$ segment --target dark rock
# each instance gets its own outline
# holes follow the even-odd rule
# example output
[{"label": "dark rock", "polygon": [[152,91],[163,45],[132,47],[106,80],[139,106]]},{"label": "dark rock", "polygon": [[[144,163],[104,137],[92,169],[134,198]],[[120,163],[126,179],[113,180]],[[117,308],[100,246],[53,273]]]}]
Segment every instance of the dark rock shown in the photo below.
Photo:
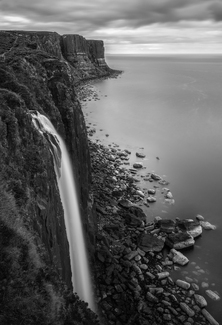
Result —
[{"label": "dark rock", "polygon": [[118,204],[123,207],[125,208],[129,208],[133,206],[134,204],[130,201],[127,199],[123,199],[119,201]]},{"label": "dark rock", "polygon": [[156,251],[154,252],[159,252],[163,249],[164,245],[164,241],[161,239],[156,238],[158,237],[151,235],[153,234],[145,234],[141,236],[139,243],[139,248],[146,252],[151,252]]},{"label": "dark rock", "polygon": [[141,162],[137,162],[133,164],[133,167],[137,169],[139,169],[143,168],[143,163]]},{"label": "dark rock", "polygon": [[167,233],[171,233],[174,232],[175,228],[175,222],[173,220],[169,219],[162,219],[157,222],[157,224],[160,228],[160,231]]},{"label": "dark rock", "polygon": [[171,247],[169,248],[174,248],[178,250],[181,249],[188,247],[193,246],[195,242],[193,238],[189,233],[185,232],[181,232],[177,233],[173,233],[168,235],[165,242],[167,246]]},{"label": "dark rock", "polygon": [[138,153],[137,151],[136,156],[140,158],[145,158],[147,156],[143,153]]},{"label": "dark rock", "polygon": [[148,194],[150,194],[154,195],[156,192],[156,190],[154,189],[148,189]]},{"label": "dark rock", "polygon": [[177,223],[176,222],[178,228],[183,231],[187,231],[193,238],[197,237],[202,234],[202,228],[199,223],[198,221],[194,221],[191,219],[184,219],[182,220],[178,220]]},{"label": "dark rock", "polygon": [[158,298],[154,296],[154,295],[149,292],[147,292],[146,297],[148,301],[154,303],[158,303],[159,302]]},{"label": "dark rock", "polygon": [[161,177],[158,175],[154,173],[152,173],[151,176],[152,179],[157,181],[161,180]]}]

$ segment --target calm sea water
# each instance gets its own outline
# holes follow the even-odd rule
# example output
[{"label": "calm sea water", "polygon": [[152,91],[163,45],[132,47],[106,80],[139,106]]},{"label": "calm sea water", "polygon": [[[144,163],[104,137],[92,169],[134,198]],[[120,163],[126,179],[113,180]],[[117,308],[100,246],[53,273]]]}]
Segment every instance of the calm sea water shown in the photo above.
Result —
[{"label": "calm sea water", "polygon": [[[208,303],[208,311],[222,324],[221,300],[216,303],[206,296],[203,281],[209,285],[208,289],[215,290],[222,296],[222,57],[216,56],[161,56],[157,57],[113,56],[106,59],[111,68],[124,70],[123,74],[116,79],[111,79],[94,82],[94,86],[97,91],[100,100],[90,101],[83,107],[87,121],[97,126],[97,131],[93,138],[100,138],[106,145],[113,142],[132,151],[130,163],[138,161],[135,156],[135,151],[143,151],[146,155],[144,162],[147,172],[154,171],[170,182],[169,187],[174,197],[176,203],[172,206],[166,205],[160,188],[157,193],[158,202],[147,209],[148,221],[158,215],[164,218],[194,218],[198,214],[203,215],[206,220],[217,226],[216,231],[203,231],[203,235],[197,239],[194,248],[185,252],[190,261],[189,265],[179,271],[172,273],[174,278],[182,278],[186,275],[196,279],[200,287],[200,294],[204,295]],[[145,188],[153,188],[153,183],[142,182],[141,186]],[[197,273],[198,267],[202,269],[205,273]]]}]

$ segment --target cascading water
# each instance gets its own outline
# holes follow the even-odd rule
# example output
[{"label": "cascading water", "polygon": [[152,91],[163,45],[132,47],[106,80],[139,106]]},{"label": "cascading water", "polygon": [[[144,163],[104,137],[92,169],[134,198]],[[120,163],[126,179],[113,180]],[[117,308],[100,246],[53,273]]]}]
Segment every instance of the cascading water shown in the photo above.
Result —
[{"label": "cascading water", "polygon": [[65,145],[63,141],[56,131],[52,124],[45,116],[36,112],[32,114],[33,122],[35,126],[42,135],[46,137],[49,142],[52,154],[54,158],[54,162],[59,188],[61,198],[64,210],[66,228],[70,249],[70,254],[72,273],[72,280],[73,286],[79,297],[88,303],[90,308],[94,310],[94,304],[92,294],[92,290],[89,271],[87,256],[82,227],[81,218],[75,183],[69,156]]}]

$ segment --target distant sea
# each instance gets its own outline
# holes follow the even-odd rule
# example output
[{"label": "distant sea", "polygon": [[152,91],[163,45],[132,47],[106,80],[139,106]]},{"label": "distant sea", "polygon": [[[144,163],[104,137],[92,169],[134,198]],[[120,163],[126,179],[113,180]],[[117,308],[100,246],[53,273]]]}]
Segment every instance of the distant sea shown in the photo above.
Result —
[{"label": "distant sea", "polygon": [[[147,173],[153,171],[171,183],[167,186],[171,191],[175,200],[175,205],[166,205],[160,186],[157,192],[157,202],[150,205],[146,211],[149,222],[156,216],[175,219],[177,217],[195,219],[197,214],[204,216],[205,220],[217,226],[216,230],[203,230],[202,236],[196,240],[195,247],[184,252],[191,262],[179,271],[173,271],[173,279],[182,278],[188,276],[198,281],[200,288],[199,294],[203,295],[208,303],[208,311],[222,324],[221,300],[217,302],[211,300],[205,293],[206,289],[216,290],[222,297],[222,56],[200,55],[182,55],[178,56],[108,56],[106,60],[110,67],[125,71],[116,79],[107,79],[94,82],[93,87],[97,92],[100,100],[92,100],[87,102],[83,108],[86,120],[96,127],[97,131],[93,139],[99,139],[106,145],[113,143],[119,144],[120,148],[131,150],[131,163],[138,161],[134,152],[142,151],[147,155],[143,161]],[[153,188],[154,183],[142,181],[139,185],[144,189]]]}]

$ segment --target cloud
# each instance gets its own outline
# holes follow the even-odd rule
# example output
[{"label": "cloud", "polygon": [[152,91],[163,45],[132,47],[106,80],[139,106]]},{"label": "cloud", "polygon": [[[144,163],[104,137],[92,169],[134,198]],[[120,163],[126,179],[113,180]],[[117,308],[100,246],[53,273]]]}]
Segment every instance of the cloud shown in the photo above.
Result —
[{"label": "cloud", "polygon": [[220,30],[222,17],[222,3],[217,0],[113,0],[42,0],[35,1],[25,0],[0,0],[0,29],[9,29],[42,30],[56,31],[61,34],[68,33],[81,34],[87,38],[101,38],[110,44],[128,44],[149,44],[178,43],[182,42],[189,43],[194,43],[194,39],[209,43],[215,43],[220,41],[221,34]]},{"label": "cloud", "polygon": [[214,20],[218,21],[222,21],[222,3],[218,1],[217,1],[213,3],[212,3],[209,8],[212,14]]}]

